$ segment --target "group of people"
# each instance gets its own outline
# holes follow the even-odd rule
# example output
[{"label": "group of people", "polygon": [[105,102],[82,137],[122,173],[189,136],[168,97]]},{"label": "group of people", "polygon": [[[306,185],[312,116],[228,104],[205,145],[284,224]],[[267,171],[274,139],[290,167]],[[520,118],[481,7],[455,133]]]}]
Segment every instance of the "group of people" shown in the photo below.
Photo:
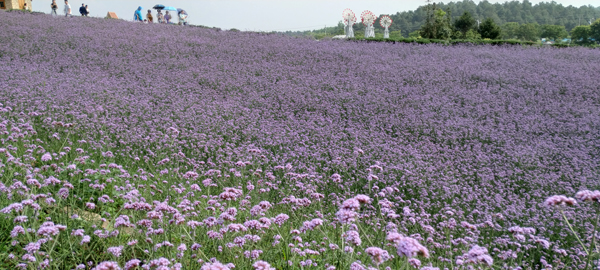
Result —
[{"label": "group of people", "polygon": [[[143,19],[142,10],[141,6],[134,12],[134,21],[148,23],[154,23],[154,18],[150,9]],[[157,23],[165,24],[169,24],[174,23],[172,16],[168,10],[163,16],[162,10],[158,10],[156,15]],[[185,10],[178,9],[177,13],[178,23],[180,25],[188,25],[187,19],[188,15]],[[67,0],[64,0],[64,15],[68,17],[72,16],[72,10],[71,6]],[[90,14],[88,5],[83,4],[79,9],[79,13],[83,16],[87,16]],[[57,15],[58,5],[55,0],[52,0],[51,7],[51,15]]]},{"label": "group of people", "polygon": [[[139,22],[150,23],[154,23],[154,18],[151,10],[148,10],[145,20],[142,15],[142,8],[140,5],[134,14],[134,21]],[[165,24],[169,24],[173,23],[173,19],[169,11],[166,11],[163,16],[162,10],[158,10],[156,15],[157,23]],[[181,9],[178,13],[178,25],[187,25],[187,12]]]},{"label": "group of people", "polygon": [[[64,3],[64,13],[66,17],[72,16],[72,11],[71,6],[68,1],[69,0],[65,0]],[[82,4],[82,5],[79,9],[81,16],[88,16],[90,12],[89,13],[89,9],[88,5]],[[51,7],[51,14],[53,15],[57,15],[58,5],[56,2],[56,0],[52,0]]]}]

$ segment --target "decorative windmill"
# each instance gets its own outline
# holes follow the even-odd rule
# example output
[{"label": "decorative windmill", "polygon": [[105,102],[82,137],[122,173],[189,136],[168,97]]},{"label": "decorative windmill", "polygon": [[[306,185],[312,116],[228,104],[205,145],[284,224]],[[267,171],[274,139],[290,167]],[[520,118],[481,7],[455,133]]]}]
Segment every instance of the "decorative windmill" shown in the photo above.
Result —
[{"label": "decorative windmill", "polygon": [[388,29],[391,25],[393,21],[389,16],[385,15],[380,17],[380,25],[385,29],[384,32],[384,38],[389,38],[389,29]]},{"label": "decorative windmill", "polygon": [[344,31],[346,35],[347,38],[351,38],[354,37],[353,26],[356,22],[356,17],[353,11],[347,8],[343,11],[342,15],[345,25]]},{"label": "decorative windmill", "polygon": [[375,37],[374,28],[374,24],[377,19],[377,16],[373,13],[370,11],[366,10],[361,13],[361,18],[362,22],[365,27],[365,38]]}]

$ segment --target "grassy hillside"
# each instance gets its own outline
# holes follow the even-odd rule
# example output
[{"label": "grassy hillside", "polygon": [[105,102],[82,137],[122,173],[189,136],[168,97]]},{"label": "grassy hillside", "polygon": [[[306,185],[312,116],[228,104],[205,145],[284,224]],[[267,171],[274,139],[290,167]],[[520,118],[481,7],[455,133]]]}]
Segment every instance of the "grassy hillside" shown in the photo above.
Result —
[{"label": "grassy hillside", "polygon": [[[552,205],[571,201],[549,196],[598,189],[600,124],[600,88],[591,75],[600,72],[600,51],[583,48],[554,49],[513,46],[458,46],[320,41],[275,35],[87,18],[53,18],[47,15],[4,13],[0,14],[0,139],[0,268],[45,269],[287,269],[467,269],[476,268],[573,269],[573,265],[584,265],[590,257],[581,250],[594,250],[592,236],[597,207],[581,200],[573,207]],[[582,243],[563,222],[562,216],[569,220]]]}]

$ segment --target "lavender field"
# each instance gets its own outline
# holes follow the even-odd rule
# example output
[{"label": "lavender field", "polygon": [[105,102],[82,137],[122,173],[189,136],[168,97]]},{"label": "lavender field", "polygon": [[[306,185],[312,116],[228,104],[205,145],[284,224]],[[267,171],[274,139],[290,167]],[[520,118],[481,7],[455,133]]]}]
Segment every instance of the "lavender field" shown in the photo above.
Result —
[{"label": "lavender field", "polygon": [[577,48],[561,49],[512,46],[452,46],[370,43],[300,39],[268,34],[224,31],[194,27],[137,24],[123,21],[85,18],[54,18],[44,15],[0,11],[0,268],[39,269],[329,269],[595,269],[600,265],[594,224],[600,211],[600,194],[586,191],[600,189],[600,50]]}]

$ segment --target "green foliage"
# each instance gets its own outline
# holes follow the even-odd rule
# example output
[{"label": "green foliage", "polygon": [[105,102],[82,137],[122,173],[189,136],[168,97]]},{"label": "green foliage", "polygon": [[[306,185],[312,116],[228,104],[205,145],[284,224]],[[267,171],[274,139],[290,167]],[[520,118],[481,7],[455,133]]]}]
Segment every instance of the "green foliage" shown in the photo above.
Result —
[{"label": "green foliage", "polygon": [[557,40],[568,37],[568,33],[563,25],[544,25],[540,28],[542,28],[541,37],[544,38],[548,38],[553,40]]},{"label": "green foliage", "polygon": [[454,27],[456,31],[460,32],[462,34],[462,38],[465,38],[468,31],[473,29],[475,25],[476,21],[468,11],[465,11],[461,17],[457,19],[454,23]]},{"label": "green foliage", "polygon": [[472,29],[469,29],[465,34],[464,39],[470,40],[477,39],[481,39],[481,35],[476,30]]},{"label": "green foliage", "polygon": [[599,19],[590,25],[590,37],[593,39],[595,39],[596,43],[600,42],[600,19]]},{"label": "green foliage", "polygon": [[591,27],[588,25],[582,25],[576,27],[572,30],[571,31],[571,39],[577,44],[585,45],[591,43],[590,37],[591,35]]},{"label": "green foliage", "polygon": [[416,31],[410,32],[408,37],[411,38],[415,38],[413,39],[420,38],[421,38],[420,31],[418,30],[414,30]]},{"label": "green foliage", "polygon": [[485,45],[521,45],[532,46],[537,44],[535,42],[514,40],[510,40],[470,39],[455,39],[449,40],[437,39],[415,38],[400,38],[396,39],[370,38],[364,38],[359,37],[355,38],[347,39],[351,41],[366,42],[381,42],[404,43],[433,44],[452,45],[466,44]]},{"label": "green foliage", "polygon": [[534,23],[529,23],[527,24],[523,24],[519,26],[519,29],[517,33],[518,38],[522,40],[533,41],[538,40],[540,37],[540,27],[538,24]]},{"label": "green foliage", "polygon": [[498,26],[496,24],[492,18],[487,18],[480,26],[478,31],[482,38],[486,39],[496,39],[500,38],[501,32],[501,28]]},{"label": "green foliage", "polygon": [[[456,16],[452,16],[452,20],[456,21],[465,12],[469,12],[474,19],[482,20],[485,18],[492,18],[499,26],[509,22],[514,22],[519,24],[536,23],[540,25],[563,25],[569,31],[584,22],[579,18],[600,18],[600,9],[590,6],[583,6],[579,7],[569,6],[564,6],[554,1],[542,2],[534,4],[528,1],[500,1],[504,3],[493,4],[488,1],[482,1],[461,0],[444,3],[438,3],[437,7],[443,10],[449,9]],[[413,10],[388,15],[395,21],[389,31],[402,29],[406,34],[420,29],[425,24],[427,13],[427,6],[425,5]]]},{"label": "green foliage", "polygon": [[[336,26],[327,27],[320,29],[315,30],[299,31],[290,31],[282,32],[286,35],[291,36],[306,36],[311,37],[317,39],[325,38],[329,38],[338,35],[344,35],[344,25],[340,20]],[[356,36],[357,25],[354,25],[355,34]]]},{"label": "green foliage", "polygon": [[503,39],[514,39],[518,38],[518,34],[520,26],[519,23],[515,22],[508,22],[501,26],[502,31],[501,35]]},{"label": "green foliage", "polygon": [[423,26],[420,31],[420,35],[424,38],[443,39],[449,39],[452,35],[452,30],[450,22],[451,18],[449,13],[445,12],[441,9],[436,9],[434,3],[431,8],[435,11],[431,14],[428,14],[428,18]]},{"label": "green foliage", "polygon": [[402,38],[401,30],[395,30],[397,31],[391,31],[389,34],[391,39],[392,38]]},{"label": "green foliage", "polygon": [[[596,8],[588,5],[579,7],[569,6],[566,7],[553,1],[549,2],[541,2],[534,5],[528,1],[507,1],[503,3],[492,4],[487,1],[476,2],[469,0],[445,3],[435,3],[436,8],[450,11],[449,20],[455,22],[467,12],[476,20],[482,20],[485,18],[492,18],[497,24],[502,26],[502,39],[513,39],[518,38],[518,26],[524,24],[553,25],[559,25],[564,26],[566,31],[570,31],[577,26],[582,24],[588,18],[600,18],[600,8]],[[426,23],[428,16],[433,15],[432,9],[428,11],[428,6],[424,5],[415,10],[400,12],[393,14],[387,14],[393,19],[394,23],[390,26],[389,31],[393,31],[402,30],[406,38],[410,33],[420,30]],[[288,31],[286,34],[293,35],[309,35],[313,31],[293,32]],[[357,24],[353,27],[355,31],[364,31],[364,26],[361,24]],[[375,24],[376,32],[384,30],[377,21]],[[343,34],[343,25],[335,27],[341,32]],[[453,35],[452,38],[464,38],[457,35]],[[328,27],[328,35],[334,36],[329,32],[331,28]],[[454,23],[451,23],[452,28],[455,28]]]}]

